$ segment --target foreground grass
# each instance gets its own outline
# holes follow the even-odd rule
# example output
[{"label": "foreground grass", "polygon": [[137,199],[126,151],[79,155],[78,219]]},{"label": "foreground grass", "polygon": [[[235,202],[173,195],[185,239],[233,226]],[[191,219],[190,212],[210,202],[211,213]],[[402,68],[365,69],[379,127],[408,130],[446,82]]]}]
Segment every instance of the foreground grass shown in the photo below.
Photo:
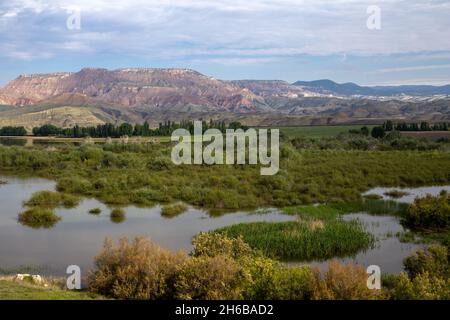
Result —
[{"label": "foreground grass", "polygon": [[315,260],[324,260],[335,257],[343,257],[356,254],[358,251],[369,248],[374,242],[373,236],[367,233],[358,221],[345,222],[337,220],[331,221],[326,221],[310,219],[308,220],[272,223],[266,222],[250,223],[246,223],[229,226],[216,230],[216,232],[221,233],[233,238],[241,236],[252,248],[261,250],[267,256],[284,260],[306,261]]},{"label": "foreground grass", "polygon": [[101,297],[90,293],[64,290],[53,288],[47,288],[39,287],[34,285],[22,283],[17,283],[12,281],[4,280],[0,280],[0,300],[88,300],[97,299]]}]

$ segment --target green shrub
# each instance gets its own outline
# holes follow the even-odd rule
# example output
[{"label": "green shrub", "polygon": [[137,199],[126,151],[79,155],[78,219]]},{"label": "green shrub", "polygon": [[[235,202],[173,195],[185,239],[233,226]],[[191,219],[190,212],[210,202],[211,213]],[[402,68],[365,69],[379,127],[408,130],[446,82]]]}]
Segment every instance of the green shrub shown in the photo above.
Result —
[{"label": "green shrub", "polygon": [[85,194],[89,193],[89,192],[91,188],[91,183],[86,179],[76,176],[73,176],[69,177],[64,177],[58,180],[57,185],[57,190],[59,191],[71,193]]},{"label": "green shrub", "polygon": [[90,209],[89,212],[91,214],[97,215],[101,213],[101,209],[99,208],[92,208],[94,209]]},{"label": "green shrub", "polygon": [[22,224],[34,228],[50,228],[54,226],[61,218],[54,214],[53,210],[37,207],[33,207],[19,214],[18,221]]},{"label": "green shrub", "polygon": [[230,257],[221,255],[217,255],[212,257],[208,256],[193,257],[187,260],[177,268],[174,283],[175,298],[186,300],[208,300],[241,299],[244,291],[246,279],[242,269],[236,261]]},{"label": "green shrub", "polygon": [[268,299],[279,300],[308,300],[312,298],[312,293],[311,282],[313,273],[310,267],[281,267],[276,269],[273,278],[273,289]]},{"label": "green shrub", "polygon": [[450,229],[450,194],[445,193],[435,197],[428,195],[422,198],[416,198],[413,204],[410,205],[404,217],[404,223],[411,228],[426,231],[441,231]]},{"label": "green shrub", "polygon": [[389,292],[390,298],[396,300],[446,300],[450,299],[450,279],[447,279],[431,275],[427,272],[421,273],[411,279],[406,275],[408,274],[402,272],[398,277],[393,288]]},{"label": "green shrub", "polygon": [[74,195],[59,193],[60,192],[44,191],[39,191],[34,193],[30,199],[24,203],[25,206],[32,207],[37,207],[48,208],[53,209],[62,206],[66,208],[72,208],[77,206],[80,202],[80,198]]},{"label": "green shrub", "polygon": [[446,300],[450,299],[450,267],[449,248],[444,246],[434,245],[427,248],[418,250],[404,260],[404,266],[407,273],[402,273],[389,282],[389,294],[391,299],[399,299],[403,300],[410,299],[416,300],[433,299],[442,299]]},{"label": "green shrub", "polygon": [[110,217],[111,221],[115,223],[120,223],[124,221],[125,221],[126,217],[125,216],[125,211],[121,208],[115,208],[111,210]]},{"label": "green shrub", "polygon": [[388,191],[383,194],[385,195],[395,199],[400,198],[409,194],[410,193],[398,190],[391,190],[393,191]]},{"label": "green shrub", "polygon": [[450,277],[450,257],[449,248],[444,246],[437,245],[433,245],[425,249],[418,250],[404,260],[404,266],[410,278],[413,278],[422,273],[427,272],[431,275],[444,278],[446,277]]},{"label": "green shrub", "polygon": [[181,203],[176,203],[178,204],[171,204],[162,206],[161,211],[161,215],[164,217],[168,218],[172,218],[177,216],[181,214],[187,210],[188,208],[185,204]]},{"label": "green shrub", "polygon": [[255,253],[248,244],[243,241],[242,237],[230,238],[220,233],[212,233],[208,232],[206,233],[202,232],[193,238],[192,243],[194,247],[192,254],[192,256],[197,257],[205,256],[208,257],[213,257],[218,255],[222,255],[231,257],[237,259],[244,257],[252,257]]}]

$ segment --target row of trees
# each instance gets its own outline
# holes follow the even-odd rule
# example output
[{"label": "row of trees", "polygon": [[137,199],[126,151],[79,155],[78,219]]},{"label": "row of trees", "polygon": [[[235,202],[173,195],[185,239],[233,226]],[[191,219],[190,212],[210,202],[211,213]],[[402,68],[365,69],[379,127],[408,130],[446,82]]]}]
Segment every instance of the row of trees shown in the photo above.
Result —
[{"label": "row of trees", "polygon": [[[170,136],[174,130],[181,128],[189,130],[193,135],[194,129],[194,121],[182,121],[179,123],[167,121],[159,124],[158,128],[150,128],[148,122],[133,125],[128,123],[123,123],[117,126],[110,123],[93,127],[81,127],[77,125],[71,128],[62,128],[52,125],[45,125],[33,128],[32,133],[36,136],[59,136],[79,138],[82,137],[119,137],[127,135],[128,136]],[[211,128],[219,129],[222,133],[227,129],[237,129],[242,128],[246,131],[247,127],[238,122],[233,122],[227,125],[222,120],[221,122],[211,120],[208,122],[202,121],[203,132]]]},{"label": "row of trees", "polygon": [[448,131],[449,127],[449,123],[444,123],[446,122],[432,124],[432,125],[427,122],[415,123],[404,123],[406,122],[395,123],[391,120],[387,120],[382,126],[385,131]]},{"label": "row of trees", "polygon": [[23,136],[27,135],[27,133],[26,129],[22,126],[20,127],[6,126],[1,128],[0,129],[0,136]]}]

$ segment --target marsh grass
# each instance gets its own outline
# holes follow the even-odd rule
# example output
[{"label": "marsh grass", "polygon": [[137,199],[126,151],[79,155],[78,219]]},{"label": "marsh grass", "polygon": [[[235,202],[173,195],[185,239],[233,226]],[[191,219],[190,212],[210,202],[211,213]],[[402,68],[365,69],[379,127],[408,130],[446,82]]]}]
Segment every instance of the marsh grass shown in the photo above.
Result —
[{"label": "marsh grass", "polygon": [[52,210],[44,208],[37,207],[33,207],[19,214],[18,221],[22,224],[36,229],[41,228],[50,228],[54,226],[62,218],[55,214]]},{"label": "marsh grass", "polygon": [[126,218],[125,213],[125,211],[121,208],[114,208],[113,210],[112,208],[110,215],[110,219],[112,222],[117,224],[120,223],[124,222]]},{"label": "marsh grass", "polygon": [[185,204],[181,203],[174,203],[176,204],[171,204],[165,205],[161,207],[161,215],[166,218],[172,218],[177,216],[185,212],[188,208]]},{"label": "marsh grass", "polygon": [[392,190],[384,193],[384,195],[389,197],[392,198],[397,199],[410,194],[410,193],[398,190]]},{"label": "marsh grass", "polygon": [[284,260],[306,261],[317,260],[325,260],[334,257],[342,257],[354,255],[361,250],[370,248],[373,244],[375,240],[373,236],[365,231],[362,225],[357,221],[344,222],[337,220],[322,221],[320,220],[302,220],[298,221],[282,222],[273,223],[265,222],[238,224],[222,228],[214,231],[232,237],[237,237],[242,236],[243,240],[249,244],[252,248],[261,250],[267,256]]},{"label": "marsh grass", "polygon": [[325,204],[287,207],[282,210],[287,214],[294,215],[304,218],[315,218],[325,220],[333,220],[339,217],[339,215],[363,212],[375,215],[384,215],[403,216],[408,208],[408,204],[400,203],[394,201],[374,200],[365,199],[360,201],[338,202]]},{"label": "marsh grass", "polygon": [[54,209],[58,207],[73,208],[77,206],[81,200],[80,197],[74,195],[57,192],[49,191],[39,191],[34,193],[28,201],[24,202],[24,205],[28,207],[36,207]]},{"label": "marsh grass", "polygon": [[101,209],[99,208],[94,208],[89,210],[89,214],[98,215],[101,213]]},{"label": "marsh grass", "polygon": [[[450,183],[450,178],[447,173],[450,166],[450,156],[448,152],[432,151],[377,151],[297,149],[288,142],[283,142],[280,151],[280,170],[277,175],[268,177],[260,175],[259,165],[237,166],[220,165],[208,166],[185,165],[175,166],[169,162],[171,149],[170,145],[147,145],[133,144],[121,146],[57,146],[55,152],[48,152],[41,147],[26,148],[0,146],[0,168],[13,174],[30,174],[57,180],[57,190],[66,193],[94,197],[102,202],[117,206],[132,204],[160,203],[178,201],[203,208],[235,210],[262,207],[281,207],[340,201],[360,201],[362,193],[375,186],[406,186],[441,185]],[[164,164],[163,170],[154,170],[155,161]]]}]

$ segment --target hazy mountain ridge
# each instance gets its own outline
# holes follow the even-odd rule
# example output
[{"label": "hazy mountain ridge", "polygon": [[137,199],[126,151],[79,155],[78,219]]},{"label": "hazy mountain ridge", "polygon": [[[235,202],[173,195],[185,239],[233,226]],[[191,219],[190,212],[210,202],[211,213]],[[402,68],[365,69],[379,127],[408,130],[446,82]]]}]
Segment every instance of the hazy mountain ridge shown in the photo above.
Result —
[{"label": "hazy mountain ridge", "polygon": [[[97,124],[107,122],[139,122],[148,121],[153,125],[157,125],[159,121],[207,118],[227,120],[231,121],[235,119],[254,125],[284,124],[341,123],[382,121],[382,119],[402,119],[436,121],[450,120],[450,99],[446,98],[445,93],[450,94],[450,86],[435,87],[430,86],[374,87],[359,86],[353,83],[339,84],[329,80],[290,83],[279,80],[246,80],[226,81],[213,78],[189,69],[122,69],[114,70],[86,68],[78,72],[68,72],[19,76],[0,89],[0,105],[14,105],[14,108],[0,109],[0,126],[19,124],[28,127],[49,123],[65,126]],[[417,97],[407,98],[398,96],[399,92],[402,94],[423,93]],[[443,92],[445,96],[426,96],[423,92]],[[380,98],[381,93],[396,93],[386,98]]]},{"label": "hazy mountain ridge", "polygon": [[427,85],[410,85],[388,86],[360,86],[354,83],[344,83],[340,84],[327,79],[311,81],[298,81],[292,84],[314,92],[324,94],[345,95],[350,96],[354,95],[371,96],[392,96],[405,95],[418,96],[441,95],[450,95],[450,85],[437,86]]}]

